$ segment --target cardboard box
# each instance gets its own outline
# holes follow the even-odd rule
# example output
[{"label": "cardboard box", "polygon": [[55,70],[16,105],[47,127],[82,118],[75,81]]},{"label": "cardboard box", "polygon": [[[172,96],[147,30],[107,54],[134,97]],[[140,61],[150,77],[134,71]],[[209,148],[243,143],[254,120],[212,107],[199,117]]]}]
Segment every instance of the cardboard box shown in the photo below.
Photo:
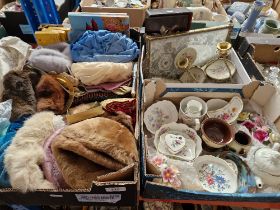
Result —
[{"label": "cardboard box", "polygon": [[[157,80],[155,89],[152,94],[151,89],[147,92],[145,92],[145,86],[142,87],[142,94],[143,100],[147,102],[147,104],[142,104],[141,129],[141,148],[142,152],[141,167],[141,172],[142,190],[141,192],[143,200],[157,199],[157,200],[177,202],[184,203],[184,202],[199,203],[203,202],[210,205],[211,202],[221,205],[227,206],[231,201],[231,204],[242,206],[242,203],[235,203],[238,202],[247,202],[247,207],[250,202],[267,202],[262,204],[263,206],[270,207],[274,205],[280,207],[279,201],[280,197],[280,193],[258,193],[254,194],[246,193],[245,194],[239,193],[233,193],[229,194],[225,193],[214,193],[186,190],[188,189],[177,190],[159,183],[153,182],[153,179],[161,177],[158,174],[152,173],[150,165],[147,161],[147,144],[145,140],[145,134],[143,120],[143,113],[148,106],[155,101],[167,99],[172,101],[177,105],[184,97],[191,96],[197,96],[205,99],[216,98],[229,99],[236,95],[243,96],[244,100],[248,102],[249,101],[255,111],[263,114],[269,121],[274,122],[278,129],[280,129],[279,122],[280,112],[279,108],[280,104],[280,95],[274,86],[268,85],[270,84],[263,85],[258,81],[253,82],[248,85],[244,85],[242,91],[242,95],[230,92],[221,92],[217,93],[209,92],[197,92],[193,93],[187,92],[182,92],[178,94],[175,89],[167,89],[166,84],[159,80]],[[151,81],[145,81],[145,84],[149,83]]]},{"label": "cardboard box", "polygon": [[146,11],[149,7],[148,5],[142,8],[122,8],[104,7],[94,7],[90,6],[94,3],[95,3],[95,0],[82,0],[80,4],[83,13],[84,12],[99,12],[120,13],[126,13],[129,15],[130,19],[130,27],[142,27],[143,23],[144,23]]}]

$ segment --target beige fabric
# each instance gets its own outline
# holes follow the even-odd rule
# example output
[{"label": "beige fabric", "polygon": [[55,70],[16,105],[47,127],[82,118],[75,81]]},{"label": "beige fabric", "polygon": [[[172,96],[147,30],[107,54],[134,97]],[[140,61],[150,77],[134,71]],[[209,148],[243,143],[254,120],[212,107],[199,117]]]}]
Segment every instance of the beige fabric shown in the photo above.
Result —
[{"label": "beige fabric", "polygon": [[81,63],[73,63],[71,69],[71,70],[75,77],[79,79],[83,84],[88,85],[98,85],[103,83],[116,82],[121,82],[126,80],[132,77],[132,67],[133,67],[132,63],[123,63],[101,62],[83,62]]},{"label": "beige fabric", "polygon": [[100,181],[104,180],[109,181],[124,180],[129,170],[124,170],[128,166],[138,161],[138,154],[135,139],[132,133],[123,125],[113,120],[101,117],[97,117],[73,124],[65,128],[56,138],[52,146],[52,151],[66,183],[73,188],[90,188],[93,181]]}]

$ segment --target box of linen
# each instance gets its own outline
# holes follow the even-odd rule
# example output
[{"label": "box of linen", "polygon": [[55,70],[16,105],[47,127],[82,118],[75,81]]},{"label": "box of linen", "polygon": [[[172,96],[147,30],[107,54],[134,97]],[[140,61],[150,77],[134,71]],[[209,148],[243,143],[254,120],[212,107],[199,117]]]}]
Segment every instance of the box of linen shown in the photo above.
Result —
[{"label": "box of linen", "polygon": [[142,199],[148,201],[156,200],[183,203],[203,203],[209,205],[232,205],[245,206],[254,203],[259,203],[261,207],[279,207],[279,186],[280,182],[279,173],[280,156],[279,149],[279,111],[280,95],[274,86],[256,81],[244,86],[242,95],[231,92],[185,92],[175,88],[166,90],[166,85],[161,79],[144,80],[142,91],[143,102],[142,106],[141,125],[141,178],[142,186],[141,191]]},{"label": "box of linen", "polygon": [[7,37],[0,40],[0,49],[4,56],[15,58],[14,62],[10,59],[0,59],[4,63],[1,78],[1,100],[0,107],[1,111],[0,164],[0,201],[4,203],[38,205],[36,204],[101,205],[135,206],[137,202],[138,188],[138,130],[137,99],[138,95],[137,86],[138,57],[140,53],[137,44],[124,34],[102,31],[85,31],[83,35],[72,44],[62,43],[31,49],[31,46],[15,37]]}]

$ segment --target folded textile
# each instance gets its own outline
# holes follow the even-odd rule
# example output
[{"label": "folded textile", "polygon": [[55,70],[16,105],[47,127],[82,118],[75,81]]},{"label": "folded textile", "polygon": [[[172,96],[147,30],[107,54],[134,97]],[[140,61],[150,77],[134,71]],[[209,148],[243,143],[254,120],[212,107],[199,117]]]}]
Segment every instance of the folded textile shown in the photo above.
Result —
[{"label": "folded textile", "polygon": [[1,70],[0,73],[0,96],[3,90],[3,86],[2,81],[3,83],[3,77],[9,72],[13,70],[17,71],[21,71],[26,61],[30,54],[30,52],[31,46],[20,39],[16,37],[8,36],[9,37],[5,37],[0,40],[0,56],[1,54],[0,61]]},{"label": "folded textile", "polygon": [[115,90],[124,85],[126,85],[131,82],[131,78],[129,79],[128,79],[124,81],[120,82],[108,83],[98,84],[100,85],[85,86],[83,87],[87,90],[86,91],[90,92],[92,90]]},{"label": "folded textile", "polygon": [[98,31],[87,31],[79,38],[77,42],[71,44],[71,48],[72,58],[74,62],[112,62],[121,63],[130,62],[137,58],[139,51],[137,44],[125,35],[123,35],[120,33],[115,33],[104,30],[100,30]]},{"label": "folded textile", "polygon": [[56,136],[59,135],[63,128],[60,128],[51,135],[45,142],[43,147],[44,149],[45,154],[44,161],[42,165],[42,168],[45,176],[48,181],[52,183],[57,188],[68,188],[68,186],[65,182],[61,173],[60,169],[59,169],[52,152],[51,149],[51,145],[55,139]]},{"label": "folded textile", "polygon": [[34,85],[36,85],[39,80],[41,76],[39,72],[28,70],[30,69],[25,69],[22,71],[12,71],[8,73],[4,76],[4,82],[3,80],[4,89],[2,97],[2,102],[7,100],[12,99],[12,110],[11,121],[13,121],[20,117],[24,115],[30,115],[36,113],[36,99],[34,89]]},{"label": "folded textile", "polygon": [[52,111],[57,114],[61,114],[64,112],[65,98],[65,93],[62,87],[58,81],[52,76],[47,74],[44,74],[37,85],[35,90],[37,101],[37,111],[42,111],[47,110]]},{"label": "folded textile", "polygon": [[92,181],[116,181],[125,180],[129,175],[127,170],[138,160],[138,154],[135,139],[132,133],[123,125],[115,121],[101,117],[100,117],[90,119],[65,127],[63,131],[54,139],[56,139],[52,144],[52,151],[66,183],[72,188],[90,188],[92,184]]},{"label": "folded textile", "polygon": [[[67,49],[65,49],[66,51],[66,55],[59,51],[54,49],[41,48],[39,49],[33,50],[30,56],[29,61],[30,65],[46,72],[54,72],[58,73],[67,72],[70,67],[72,62],[70,57],[67,56]],[[50,46],[50,48],[55,48],[54,46]],[[58,49],[60,49],[60,46],[58,46]]]},{"label": "folded textile", "polygon": [[50,136],[57,130],[65,126],[65,124],[63,121],[62,116],[55,116],[53,112],[41,112],[35,114],[24,123],[23,127],[18,130],[9,147],[7,148],[5,153],[4,164],[10,179],[11,187],[18,189],[22,192],[33,191],[39,189],[54,189],[55,187],[53,184],[44,178],[44,175],[40,167],[44,160],[44,155],[43,145],[45,140]]},{"label": "folded textile", "polygon": [[123,63],[101,62],[83,62],[81,63],[73,63],[71,67],[71,70],[74,76],[80,80],[83,84],[88,85],[99,85],[104,83],[115,82],[122,82],[127,80],[131,78],[132,76],[132,69],[133,65],[130,61],[130,63]]},{"label": "folded textile", "polygon": [[13,138],[16,134],[17,130],[21,128],[22,127],[24,122],[28,119],[28,116],[24,116],[13,122],[10,124],[6,133],[4,136],[0,137],[0,187],[5,188],[11,187],[9,180],[9,177],[6,170],[4,166],[4,160],[5,152],[7,148],[10,144]]}]

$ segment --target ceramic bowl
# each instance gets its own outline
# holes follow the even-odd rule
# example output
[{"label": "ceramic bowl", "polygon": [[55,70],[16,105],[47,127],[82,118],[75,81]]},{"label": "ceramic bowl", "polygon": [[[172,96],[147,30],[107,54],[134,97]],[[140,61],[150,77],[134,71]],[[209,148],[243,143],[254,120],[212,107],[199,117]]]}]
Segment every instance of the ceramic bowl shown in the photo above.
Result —
[{"label": "ceramic bowl", "polygon": [[241,98],[237,96],[236,96],[232,98],[228,104],[221,108],[216,110],[210,111],[207,112],[208,117],[213,118],[218,118],[224,120],[228,123],[230,124],[234,123],[237,119],[240,113],[242,112],[243,108],[243,102]]},{"label": "ceramic bowl", "polygon": [[211,99],[207,101],[207,102],[208,111],[215,111],[224,107],[228,104],[228,102],[224,100],[220,99]]},{"label": "ceramic bowl", "polygon": [[209,155],[205,155],[197,158],[194,162],[194,166],[198,175],[199,180],[202,187],[207,191],[215,193],[234,193],[236,192],[238,188],[237,175],[235,172],[229,165],[226,161],[220,158]]},{"label": "ceramic bowl", "polygon": [[162,125],[167,124],[173,122],[177,122],[178,118],[178,112],[175,105],[170,101],[165,100],[161,101],[160,101],[153,104],[145,111],[144,116],[144,122],[148,131],[149,131],[153,134],[157,133],[156,132]]},{"label": "ceramic bowl", "polygon": [[215,148],[221,148],[227,145],[233,140],[234,134],[233,130],[230,125],[223,120],[215,118],[209,118],[205,120],[204,120],[201,126],[202,138],[205,143],[210,147]]},{"label": "ceramic bowl", "polygon": [[[192,161],[201,154],[202,150],[202,143],[201,138],[197,135],[196,131],[188,127],[187,125],[178,123],[171,123],[164,125],[156,132],[154,140],[154,144],[158,152],[171,158],[188,161]],[[173,135],[173,139],[168,139],[165,137]],[[181,140],[183,136],[183,142]],[[180,141],[176,142],[176,139]]]}]

